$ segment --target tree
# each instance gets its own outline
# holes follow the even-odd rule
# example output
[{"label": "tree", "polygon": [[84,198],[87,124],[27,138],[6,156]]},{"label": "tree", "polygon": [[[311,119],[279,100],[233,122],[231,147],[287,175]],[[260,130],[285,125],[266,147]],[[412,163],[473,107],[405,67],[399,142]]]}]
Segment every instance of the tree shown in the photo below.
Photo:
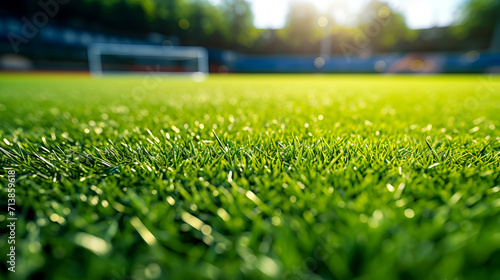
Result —
[{"label": "tree", "polygon": [[317,50],[312,50],[317,48],[317,44],[321,37],[321,30],[319,30],[317,23],[319,16],[319,14],[316,8],[311,2],[296,0],[291,3],[286,27],[279,31],[278,34],[279,38],[285,42],[289,48],[289,51],[304,53],[309,53],[312,51],[317,52]]},{"label": "tree", "polygon": [[356,32],[358,37],[364,37],[367,45],[374,52],[409,51],[415,51],[415,49],[408,49],[404,46],[414,45],[418,35],[418,31],[408,29],[404,16],[399,13],[394,9],[391,8],[387,3],[376,0],[373,0],[369,3],[368,3],[358,17],[359,24]]},{"label": "tree", "polygon": [[469,48],[486,49],[491,49],[496,51],[500,51],[500,1],[494,0],[470,0],[465,4],[462,18],[459,22],[460,24],[454,29],[454,33],[461,43]]}]

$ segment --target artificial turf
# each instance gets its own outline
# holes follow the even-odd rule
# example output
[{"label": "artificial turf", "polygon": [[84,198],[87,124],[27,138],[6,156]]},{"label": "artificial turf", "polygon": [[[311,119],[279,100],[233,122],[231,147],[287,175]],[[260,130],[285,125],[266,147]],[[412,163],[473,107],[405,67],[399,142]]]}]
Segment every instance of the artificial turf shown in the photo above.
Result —
[{"label": "artificial turf", "polygon": [[[212,76],[203,82],[157,78],[120,77],[97,79],[75,75],[2,75],[0,79],[0,142],[2,228],[7,225],[7,170],[16,171],[16,273],[7,272],[7,263],[2,261],[2,275],[14,279],[42,277],[46,279],[431,279],[500,279],[500,78],[495,76],[247,75]],[[8,252],[7,235],[1,234],[0,250],[3,260]]]}]

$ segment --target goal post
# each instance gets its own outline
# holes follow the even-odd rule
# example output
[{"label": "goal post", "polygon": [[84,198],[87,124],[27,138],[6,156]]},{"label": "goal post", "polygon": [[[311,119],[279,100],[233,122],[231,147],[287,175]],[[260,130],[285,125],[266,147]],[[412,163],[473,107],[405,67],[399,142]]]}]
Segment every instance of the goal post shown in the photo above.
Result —
[{"label": "goal post", "polygon": [[170,75],[174,74],[179,75],[190,75],[197,78],[207,76],[209,71],[208,54],[207,49],[200,47],[174,46],[144,45],[124,44],[96,43],[88,46],[88,60],[90,73],[94,76],[102,76],[106,74],[141,74]]}]

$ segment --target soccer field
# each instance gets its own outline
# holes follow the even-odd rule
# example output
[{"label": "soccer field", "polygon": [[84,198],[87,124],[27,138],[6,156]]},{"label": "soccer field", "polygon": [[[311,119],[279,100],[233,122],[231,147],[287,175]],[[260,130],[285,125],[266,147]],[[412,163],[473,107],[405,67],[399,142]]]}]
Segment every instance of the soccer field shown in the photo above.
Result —
[{"label": "soccer field", "polygon": [[[0,108],[1,220],[4,228],[10,222],[7,207],[9,170],[15,170],[16,274],[9,275],[22,279],[39,276],[54,280],[73,279],[500,279],[500,77],[467,75],[445,76],[299,75],[214,75],[202,82],[154,77],[118,77],[94,79],[81,75],[4,75],[0,77]],[[2,234],[0,249],[3,260],[10,250],[7,235]],[[10,266],[4,261],[1,274]]]}]

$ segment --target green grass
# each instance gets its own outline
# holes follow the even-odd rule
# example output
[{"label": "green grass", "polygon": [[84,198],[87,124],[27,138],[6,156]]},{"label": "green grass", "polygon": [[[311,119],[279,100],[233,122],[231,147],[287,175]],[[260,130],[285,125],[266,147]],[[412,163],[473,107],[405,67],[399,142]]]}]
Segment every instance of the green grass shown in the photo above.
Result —
[{"label": "green grass", "polygon": [[[500,77],[462,76],[247,75],[213,76],[205,82],[127,78],[93,80],[83,76],[3,75],[0,79],[0,148],[2,210],[7,209],[7,169],[16,170],[17,228],[17,268],[11,279],[40,276],[50,279],[363,279],[500,279]],[[4,260],[8,247],[6,234],[1,236],[0,250]],[[7,215],[3,210],[0,217],[3,226],[7,223]]]}]

